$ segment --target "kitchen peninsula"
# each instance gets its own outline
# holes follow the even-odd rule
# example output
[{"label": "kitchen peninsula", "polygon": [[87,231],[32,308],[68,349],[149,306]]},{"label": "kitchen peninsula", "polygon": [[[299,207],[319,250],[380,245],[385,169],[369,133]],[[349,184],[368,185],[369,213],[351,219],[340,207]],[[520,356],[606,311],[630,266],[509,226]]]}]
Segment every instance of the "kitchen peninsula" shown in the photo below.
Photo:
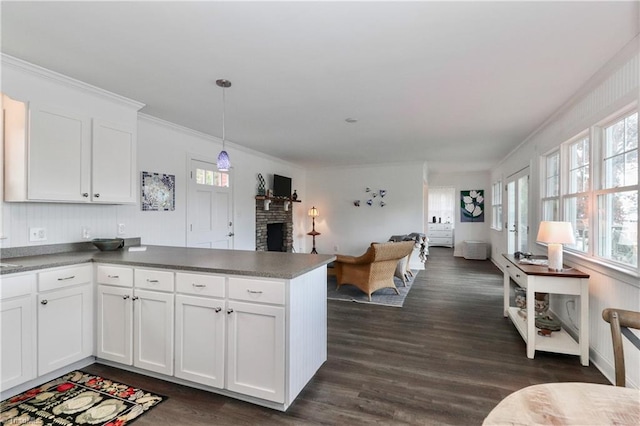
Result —
[{"label": "kitchen peninsula", "polygon": [[[280,410],[286,410],[327,358],[326,265],[335,258],[328,255],[318,255],[155,246],[147,246],[144,251],[131,251],[127,248],[112,252],[82,251],[7,258],[3,252],[3,263],[10,265],[2,269],[0,301],[3,323],[20,316],[19,326],[13,332],[9,326],[2,328],[2,348],[15,347],[14,339],[22,334],[24,345],[9,358],[16,363],[2,366],[2,393],[4,397],[77,367],[77,363],[89,364],[95,361],[210,391]],[[66,345],[60,344],[44,331],[67,328]]]}]

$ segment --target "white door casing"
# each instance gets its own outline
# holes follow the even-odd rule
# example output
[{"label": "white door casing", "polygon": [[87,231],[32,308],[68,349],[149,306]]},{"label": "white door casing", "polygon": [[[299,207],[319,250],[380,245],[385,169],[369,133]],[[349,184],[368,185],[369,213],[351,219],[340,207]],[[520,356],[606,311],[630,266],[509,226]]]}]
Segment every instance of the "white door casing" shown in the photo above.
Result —
[{"label": "white door casing", "polygon": [[[189,187],[187,201],[187,246],[191,247],[233,249],[233,223],[232,219],[233,191],[232,187],[233,183],[230,172],[217,172],[215,163],[190,158],[189,165]],[[229,186],[218,186],[222,181]]]},{"label": "white door casing", "polygon": [[517,251],[528,252],[529,238],[529,166],[507,178],[507,253],[513,253]]}]

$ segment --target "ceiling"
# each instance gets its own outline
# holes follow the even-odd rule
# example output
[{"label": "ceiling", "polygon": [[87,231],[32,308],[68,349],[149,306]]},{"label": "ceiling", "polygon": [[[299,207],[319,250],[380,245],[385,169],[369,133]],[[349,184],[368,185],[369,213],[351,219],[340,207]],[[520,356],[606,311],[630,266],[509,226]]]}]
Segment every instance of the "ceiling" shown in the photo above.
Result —
[{"label": "ceiling", "polygon": [[[2,2],[2,52],[147,104],[143,112],[220,138],[222,131],[222,91],[214,81],[224,77],[233,83],[226,93],[226,138],[233,143],[308,167],[339,166],[425,160],[436,171],[489,170],[537,128],[640,31],[638,1],[606,2],[173,2]],[[348,124],[346,118],[356,118],[358,123]]]}]

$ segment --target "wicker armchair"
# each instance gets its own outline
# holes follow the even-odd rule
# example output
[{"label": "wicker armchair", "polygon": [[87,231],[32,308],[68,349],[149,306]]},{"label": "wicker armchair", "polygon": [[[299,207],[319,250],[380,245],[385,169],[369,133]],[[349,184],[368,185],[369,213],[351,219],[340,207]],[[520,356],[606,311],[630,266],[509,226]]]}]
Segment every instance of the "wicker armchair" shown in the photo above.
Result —
[{"label": "wicker armchair", "polygon": [[334,265],[337,281],[337,288],[345,284],[352,284],[368,295],[370,301],[371,294],[380,288],[393,288],[399,294],[393,280],[397,265],[399,260],[404,258],[412,252],[414,245],[414,241],[399,242],[373,243],[363,255],[357,257],[353,256],[337,255]]}]

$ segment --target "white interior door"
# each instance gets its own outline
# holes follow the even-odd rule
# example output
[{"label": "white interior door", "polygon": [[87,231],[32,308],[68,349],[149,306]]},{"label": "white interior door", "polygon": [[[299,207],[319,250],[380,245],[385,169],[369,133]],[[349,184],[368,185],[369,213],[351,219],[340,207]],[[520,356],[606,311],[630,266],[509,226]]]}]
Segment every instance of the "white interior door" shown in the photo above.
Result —
[{"label": "white interior door", "polygon": [[529,185],[529,169],[528,167],[509,177],[507,181],[507,245],[508,253],[513,253],[517,251],[525,252],[528,251],[529,229],[528,207],[529,199],[528,195]]},{"label": "white interior door", "polygon": [[232,190],[230,172],[218,172],[215,163],[191,159],[190,169],[188,203],[187,246],[192,247],[233,249]]}]

